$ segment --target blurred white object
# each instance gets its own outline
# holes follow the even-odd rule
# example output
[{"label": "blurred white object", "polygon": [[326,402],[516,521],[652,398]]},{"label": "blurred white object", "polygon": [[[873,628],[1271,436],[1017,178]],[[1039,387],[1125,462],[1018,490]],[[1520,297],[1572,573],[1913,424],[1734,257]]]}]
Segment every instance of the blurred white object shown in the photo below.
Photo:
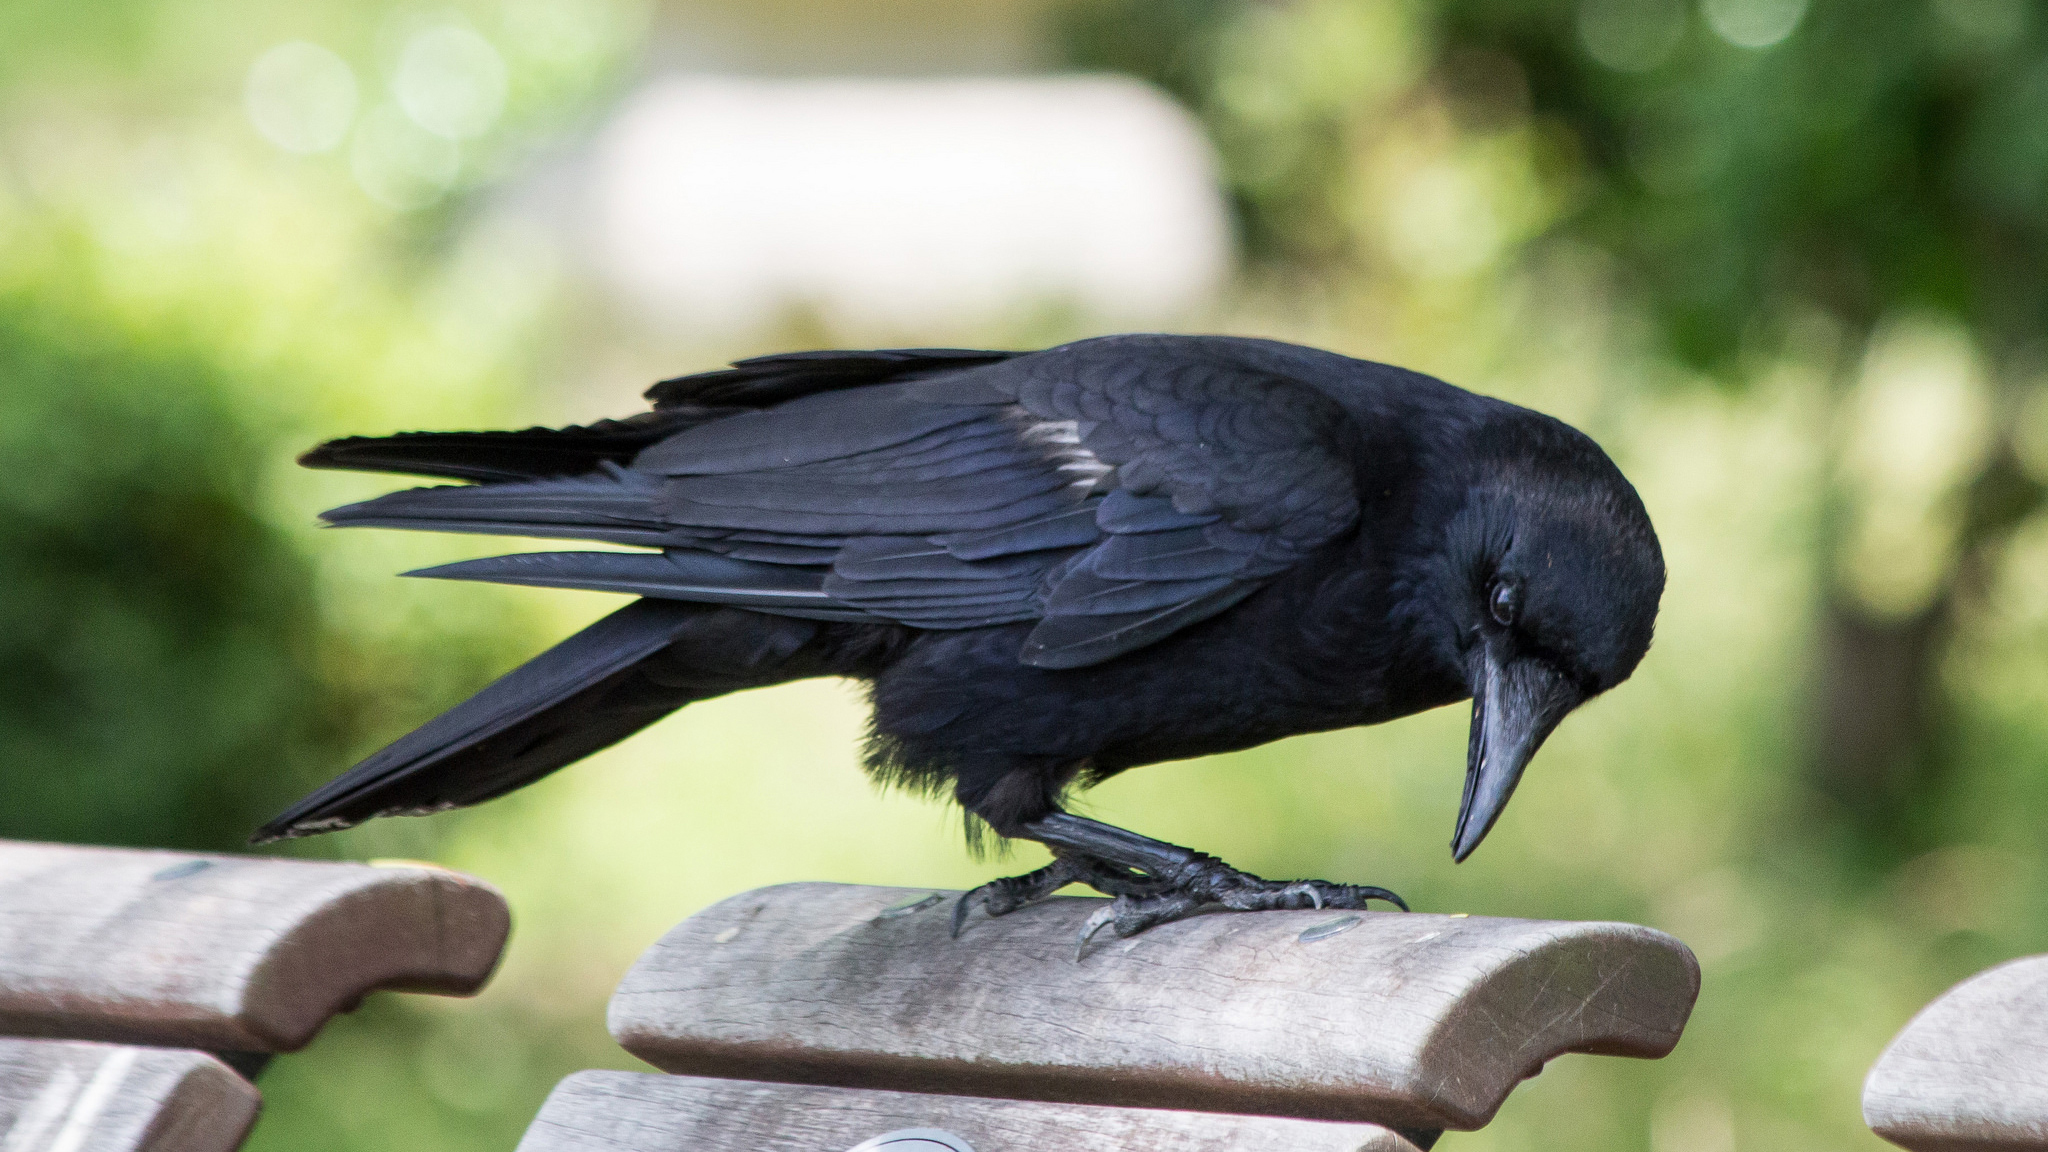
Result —
[{"label": "blurred white object", "polygon": [[694,77],[659,80],[632,97],[599,137],[591,179],[591,237],[600,271],[662,327],[697,329],[758,325],[795,308],[809,308],[834,326],[888,330],[967,322],[1035,304],[1068,304],[1125,324],[1170,319],[1205,301],[1228,273],[1233,244],[1209,146],[1190,117],[1159,92],[1134,81],[1106,78],[758,80]]}]

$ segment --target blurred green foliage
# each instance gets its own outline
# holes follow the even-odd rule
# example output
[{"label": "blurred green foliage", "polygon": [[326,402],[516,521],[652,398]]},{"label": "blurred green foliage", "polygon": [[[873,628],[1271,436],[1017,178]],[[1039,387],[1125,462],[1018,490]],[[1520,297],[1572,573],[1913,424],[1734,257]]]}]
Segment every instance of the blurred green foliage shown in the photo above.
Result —
[{"label": "blurred green foliage", "polygon": [[[1971,0],[1873,5],[1836,0],[1723,0],[1697,8],[1667,0],[1463,0],[1409,5],[1313,0],[1277,5],[1235,0],[1081,0],[1061,26],[1070,55],[1083,64],[1145,75],[1187,100],[1211,125],[1244,206],[1253,249],[1273,262],[1369,259],[1349,208],[1359,195],[1356,144],[1382,129],[1399,101],[1430,98],[1478,136],[1532,120],[1548,136],[1547,177],[1567,183],[1568,207],[1547,231],[1595,242],[1614,254],[1629,293],[1650,306],[1674,351],[1693,363],[1725,369],[1790,308],[1819,306],[1866,330],[1902,304],[1944,310],[1997,342],[2032,341],[2048,322],[2048,290],[2039,274],[2048,245],[2048,22],[2021,0]],[[1729,41],[1714,25],[1747,20],[1784,23],[1782,38],[1753,48]]]},{"label": "blurred green foliage", "polygon": [[[1495,53],[1521,64],[1532,112],[1570,129],[1593,176],[1575,226],[1613,250],[1627,267],[1630,290],[1648,301],[1675,352],[1698,364],[1725,367],[1746,347],[1784,325],[1786,309],[1819,307],[1860,334],[1900,307],[1918,307],[1954,315],[2001,355],[2048,325],[2048,291],[2037,272],[2048,253],[2048,150],[2048,32],[2024,4],[1961,2],[1888,4],[1744,2],[1707,5],[1698,21],[1674,7],[1466,0],[1446,6],[1438,19],[1444,41],[1462,53]],[[1782,10],[1790,30],[1761,49],[1733,42],[1716,24],[1771,18]]]},{"label": "blurred green foliage", "polygon": [[298,547],[260,511],[261,448],[219,383],[222,365],[174,340],[137,339],[83,315],[12,294],[0,304],[0,529],[0,758],[0,836],[216,849],[236,846],[253,820],[335,758],[335,725],[352,710],[319,674],[320,631],[311,566]]},{"label": "blurred green foliage", "polygon": [[[2042,262],[2048,239],[2048,17],[2023,0],[1284,0],[1075,0],[1057,5],[1056,40],[1074,66],[1136,72],[1171,90],[1209,126],[1252,260],[1231,300],[1187,326],[1275,335],[1412,366],[1555,413],[1596,435],[1640,487],[1672,569],[1656,646],[1635,679],[1562,726],[1483,852],[1455,869],[1445,851],[1462,763],[1463,710],[1125,775],[1088,797],[1090,811],[1263,872],[1382,882],[1433,910],[1642,921],[1677,933],[1702,957],[1706,990],[1683,1045],[1665,1062],[1562,1059],[1452,1149],[1599,1148],[1668,1152],[1875,1147],[1855,1108],[1862,1071],[1915,1007],[1973,970],[2048,946],[2048,527],[2037,507],[2048,461]],[[751,332],[713,349],[636,343],[535,246],[487,212],[493,191],[582,126],[629,77],[652,24],[634,0],[262,5],[243,0],[129,0],[92,9],[26,0],[0,8],[0,733],[0,835],[224,847],[279,804],[609,605],[604,598],[394,581],[391,572],[488,550],[489,542],[309,531],[313,511],[383,489],[386,480],[294,471],[292,453],[327,434],[616,416],[645,380],[786,343],[868,343],[861,331]],[[573,1068],[631,1064],[602,1033],[602,1003],[630,958],[682,915],[740,889],[798,878],[957,887],[985,878],[945,810],[871,790],[855,769],[861,706],[840,684],[806,684],[713,702],[501,802],[427,821],[384,821],[298,850],[431,857],[501,884],[520,922],[504,971],[477,1002],[384,997],[270,1070],[256,1149],[509,1148],[552,1082]],[[398,48],[424,27],[473,33],[504,65],[503,109],[446,167],[393,181],[357,148],[392,106]],[[285,40],[315,41],[351,72],[362,119],[333,150],[288,154],[256,132],[242,102],[252,62]],[[1017,318],[1048,341],[1091,334],[1086,316]]]}]

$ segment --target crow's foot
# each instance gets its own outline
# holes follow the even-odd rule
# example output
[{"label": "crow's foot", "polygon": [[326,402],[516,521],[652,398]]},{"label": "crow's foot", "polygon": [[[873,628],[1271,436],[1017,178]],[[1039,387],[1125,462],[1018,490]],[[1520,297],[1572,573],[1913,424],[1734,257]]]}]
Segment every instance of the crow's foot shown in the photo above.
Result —
[{"label": "crow's foot", "polygon": [[1244,911],[1311,908],[1364,909],[1377,899],[1406,911],[1408,906],[1397,894],[1380,887],[1337,884],[1321,880],[1269,881],[1232,867],[1211,856],[1141,836],[1113,826],[1057,812],[1025,826],[1025,833],[1054,850],[1054,863],[1030,874],[993,881],[964,894],[955,905],[952,927],[957,938],[972,907],[978,903],[994,918],[1043,899],[1070,883],[1084,883],[1115,899],[1084,923],[1077,945],[1077,956],[1104,926],[1123,938],[1211,907]]},{"label": "crow's foot", "polygon": [[1238,870],[1212,857],[1197,853],[1177,874],[1150,893],[1121,893],[1085,921],[1077,940],[1077,960],[1091,939],[1105,927],[1111,927],[1117,936],[1127,938],[1156,925],[1180,919],[1212,906],[1237,911],[1252,911],[1321,908],[1364,910],[1375,899],[1408,911],[1408,906],[1396,893],[1380,887],[1337,884],[1320,880],[1272,881]]}]

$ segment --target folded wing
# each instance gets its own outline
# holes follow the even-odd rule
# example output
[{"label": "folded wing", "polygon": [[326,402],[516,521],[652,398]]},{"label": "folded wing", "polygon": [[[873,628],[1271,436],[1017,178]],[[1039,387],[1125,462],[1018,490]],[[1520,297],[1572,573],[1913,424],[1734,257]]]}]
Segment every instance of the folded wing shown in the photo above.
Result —
[{"label": "folded wing", "polygon": [[[660,548],[660,553],[547,553],[450,564],[418,575],[596,589],[736,605],[783,615],[952,629],[1036,621],[1020,658],[1043,668],[1078,668],[1142,647],[1227,608],[1356,525],[1359,506],[1340,435],[1347,417],[1330,399],[1236,351],[1240,342],[1186,337],[1118,337],[1023,356],[959,351],[799,354],[657,385],[657,409],[721,407],[732,414],[690,422],[636,451],[628,463],[608,454],[582,475],[411,490],[329,512],[332,523],[576,538]],[[375,442],[354,442],[353,459],[378,459]],[[498,476],[517,471],[494,458]]]}]

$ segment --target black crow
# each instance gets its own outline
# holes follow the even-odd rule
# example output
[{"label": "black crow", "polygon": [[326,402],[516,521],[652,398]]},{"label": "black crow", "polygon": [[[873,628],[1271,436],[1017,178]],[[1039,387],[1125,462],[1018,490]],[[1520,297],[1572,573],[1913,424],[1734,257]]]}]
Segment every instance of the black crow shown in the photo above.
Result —
[{"label": "black crow", "polygon": [[474,482],[404,491],[325,513],[329,523],[602,541],[647,550],[524,554],[450,564],[413,575],[630,593],[638,598],[357,765],[258,831],[260,841],[339,829],[379,815],[429,813],[492,799],[619,740],[693,700],[801,678],[839,675],[867,682],[874,710],[866,764],[878,779],[952,797],[997,834],[1045,843],[1053,865],[979,887],[956,906],[955,929],[974,904],[997,916],[1077,881],[1117,897],[1091,925],[1127,935],[1200,908],[1358,907],[1399,898],[1379,887],[1262,880],[1203,855],[1062,811],[1064,795],[1134,766],[1244,748],[1293,734],[1373,724],[1470,697],[1475,702],[1453,856],[1464,860],[1492,828],[1537,747],[1572,708],[1628,677],[1647,649],[1665,576],[1658,542],[1637,493],[1592,440],[1555,419],[1402,369],[1283,343],[1245,338],[1124,335],[1027,353],[935,349],[781,354],[654,385],[652,412],[584,427],[339,439],[307,453],[305,465],[417,474]]}]

